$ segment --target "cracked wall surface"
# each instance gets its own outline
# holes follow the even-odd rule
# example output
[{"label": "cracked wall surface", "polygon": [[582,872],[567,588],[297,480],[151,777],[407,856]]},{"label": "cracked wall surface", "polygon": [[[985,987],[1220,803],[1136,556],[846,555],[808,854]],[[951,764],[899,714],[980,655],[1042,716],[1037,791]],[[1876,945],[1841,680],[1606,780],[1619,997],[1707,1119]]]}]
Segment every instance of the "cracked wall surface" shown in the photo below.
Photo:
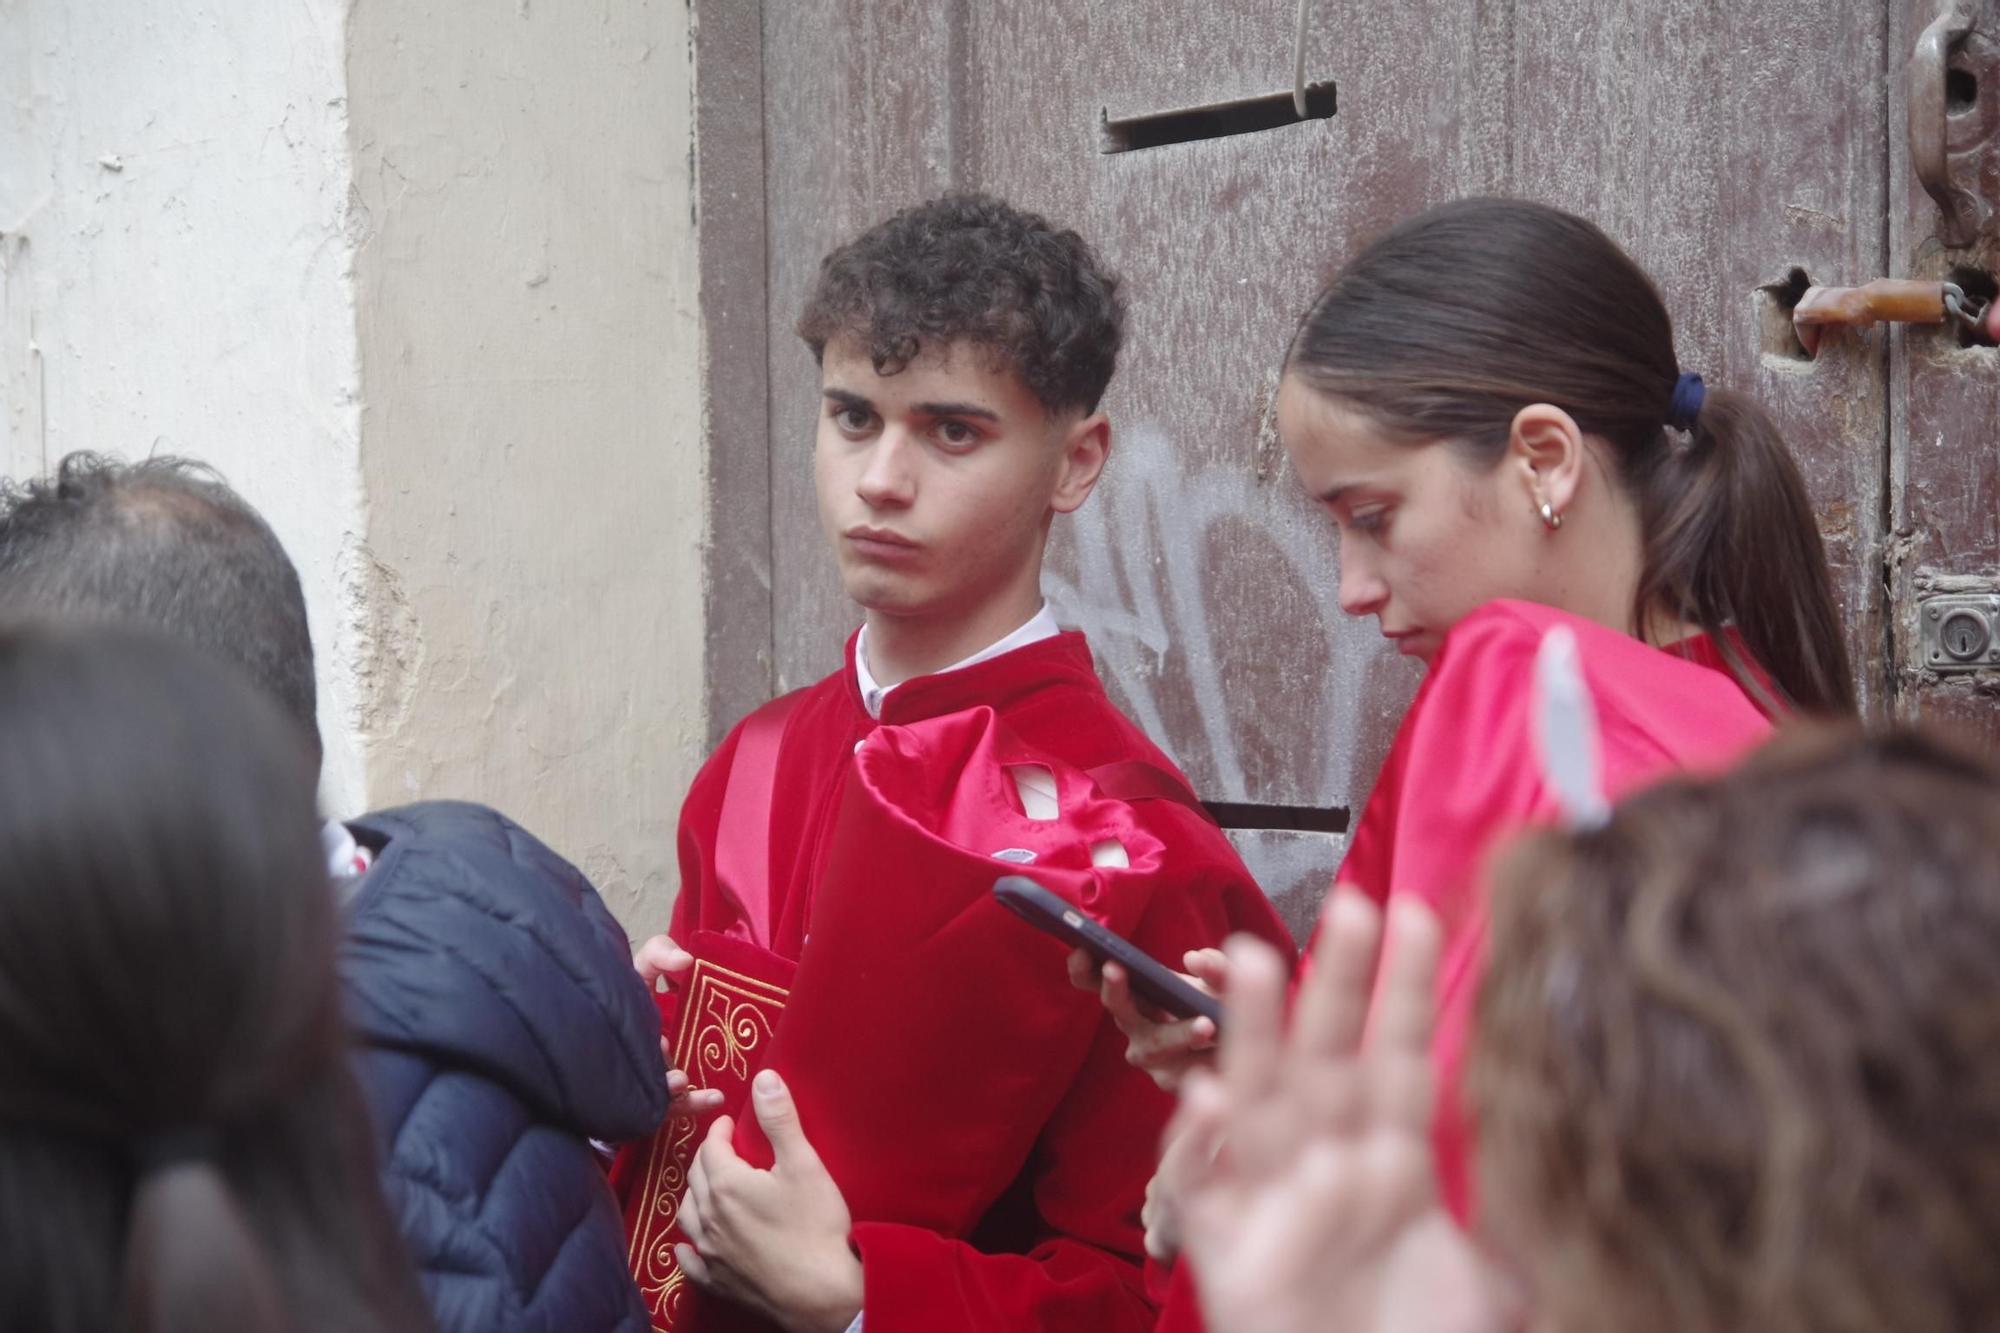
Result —
[{"label": "cracked wall surface", "polygon": [[692,71],[687,6],[662,0],[592,6],[357,3],[349,16],[349,124],[359,235],[355,272],[363,378],[362,473],[370,505],[366,542],[349,559],[368,788],[379,805],[423,795],[469,795],[508,810],[582,866],[634,934],[664,928],[673,881],[673,823],[701,746],[701,430],[697,286],[690,172]]}]

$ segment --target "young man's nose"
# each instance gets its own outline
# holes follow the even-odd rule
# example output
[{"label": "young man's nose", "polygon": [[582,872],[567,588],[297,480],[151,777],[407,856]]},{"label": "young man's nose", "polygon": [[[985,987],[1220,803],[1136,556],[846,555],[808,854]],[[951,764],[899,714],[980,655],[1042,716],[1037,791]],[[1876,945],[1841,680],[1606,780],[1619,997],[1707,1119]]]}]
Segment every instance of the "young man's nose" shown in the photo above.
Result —
[{"label": "young man's nose", "polygon": [[918,446],[902,429],[892,426],[882,432],[869,450],[856,485],[856,494],[872,508],[906,508],[914,499],[914,453]]}]

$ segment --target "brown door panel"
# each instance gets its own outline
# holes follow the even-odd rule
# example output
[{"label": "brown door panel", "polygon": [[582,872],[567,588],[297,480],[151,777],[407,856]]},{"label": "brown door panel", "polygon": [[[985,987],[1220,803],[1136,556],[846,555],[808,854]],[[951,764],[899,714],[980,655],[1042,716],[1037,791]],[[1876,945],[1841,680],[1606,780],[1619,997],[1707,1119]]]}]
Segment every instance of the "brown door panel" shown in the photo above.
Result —
[{"label": "brown door panel", "polygon": [[[1891,138],[1884,83],[1906,60],[1915,31],[1889,33],[1874,0],[1794,0],[1719,6],[1698,0],[1512,0],[1359,6],[1314,0],[1305,77],[1337,81],[1338,114],[1274,130],[1103,154],[1101,121],[1288,90],[1294,5],[1190,0],[828,1],[764,6],[764,191],[768,236],[772,633],[778,684],[795,687],[832,668],[856,614],[840,594],[815,521],[809,456],[816,409],[812,363],[790,331],[820,256],[834,242],[892,210],[952,186],[991,189],[1078,228],[1125,277],[1131,312],[1127,349],[1108,401],[1117,441],[1105,482],[1083,512],[1059,525],[1046,584],[1062,618],[1089,631],[1113,695],[1186,767],[1205,798],[1252,807],[1359,808],[1419,675],[1338,608],[1334,533],[1294,484],[1270,419],[1277,369],[1296,318],[1329,271],[1380,230],[1434,202],[1482,191],[1535,197],[1594,217],[1658,278],[1675,319],[1684,367],[1763,398],[1803,461],[1834,562],[1864,696],[1878,709],[1889,700],[1883,518],[1888,511],[1889,332],[1833,338],[1810,360],[1792,339],[1783,301],[1792,275],[1829,285],[1881,277],[1890,242],[1884,164]],[[1301,926],[1344,838],[1300,831],[1274,811],[1271,830],[1238,835],[1254,869]]]},{"label": "brown door panel", "polygon": [[[1948,325],[1895,331],[1888,578],[1894,604],[1890,648],[1900,714],[1928,721],[1973,744],[2000,745],[2000,669],[1940,673],[1930,657],[1923,631],[1930,598],[2000,591],[2000,348],[1973,345],[1965,332]],[[1891,254],[1909,277],[1956,279],[1976,296],[1992,297],[1992,276],[2000,267],[2000,0],[1963,0],[1957,9],[1964,25],[1946,52],[1944,97],[1930,96],[1915,82],[1939,77],[1935,63],[1915,59],[1892,83],[1891,175],[1897,194],[1891,217]],[[1941,9],[1933,0],[1899,0],[1893,11],[1896,50],[1912,52]],[[1976,199],[1942,211],[1923,183],[1938,172],[1915,161],[1927,136],[1944,146],[1943,171],[1954,193]],[[1930,135],[1911,116],[1944,114],[1943,132]]]}]

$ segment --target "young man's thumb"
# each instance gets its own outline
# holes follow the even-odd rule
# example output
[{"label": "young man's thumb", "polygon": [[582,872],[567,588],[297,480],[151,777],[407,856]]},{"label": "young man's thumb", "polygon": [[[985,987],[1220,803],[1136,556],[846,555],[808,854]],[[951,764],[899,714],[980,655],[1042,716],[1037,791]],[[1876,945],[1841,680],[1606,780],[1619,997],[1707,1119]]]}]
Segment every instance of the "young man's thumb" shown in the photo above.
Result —
[{"label": "young man's thumb", "polygon": [[817,1162],[817,1157],[802,1130],[795,1102],[787,1086],[774,1070],[764,1069],[756,1075],[752,1083],[753,1103],[758,1122],[771,1146],[776,1166],[783,1167],[806,1161]]}]

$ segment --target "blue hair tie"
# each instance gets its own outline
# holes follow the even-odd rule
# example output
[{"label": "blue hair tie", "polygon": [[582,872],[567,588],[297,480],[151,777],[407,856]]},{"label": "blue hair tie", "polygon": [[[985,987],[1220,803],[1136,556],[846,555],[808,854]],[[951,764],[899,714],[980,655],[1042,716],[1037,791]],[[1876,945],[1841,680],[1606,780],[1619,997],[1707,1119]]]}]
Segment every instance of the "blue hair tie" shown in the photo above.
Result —
[{"label": "blue hair tie", "polygon": [[1682,373],[1678,377],[1673,387],[1664,423],[1674,429],[1691,433],[1695,427],[1705,399],[1705,389],[1700,374]]}]

